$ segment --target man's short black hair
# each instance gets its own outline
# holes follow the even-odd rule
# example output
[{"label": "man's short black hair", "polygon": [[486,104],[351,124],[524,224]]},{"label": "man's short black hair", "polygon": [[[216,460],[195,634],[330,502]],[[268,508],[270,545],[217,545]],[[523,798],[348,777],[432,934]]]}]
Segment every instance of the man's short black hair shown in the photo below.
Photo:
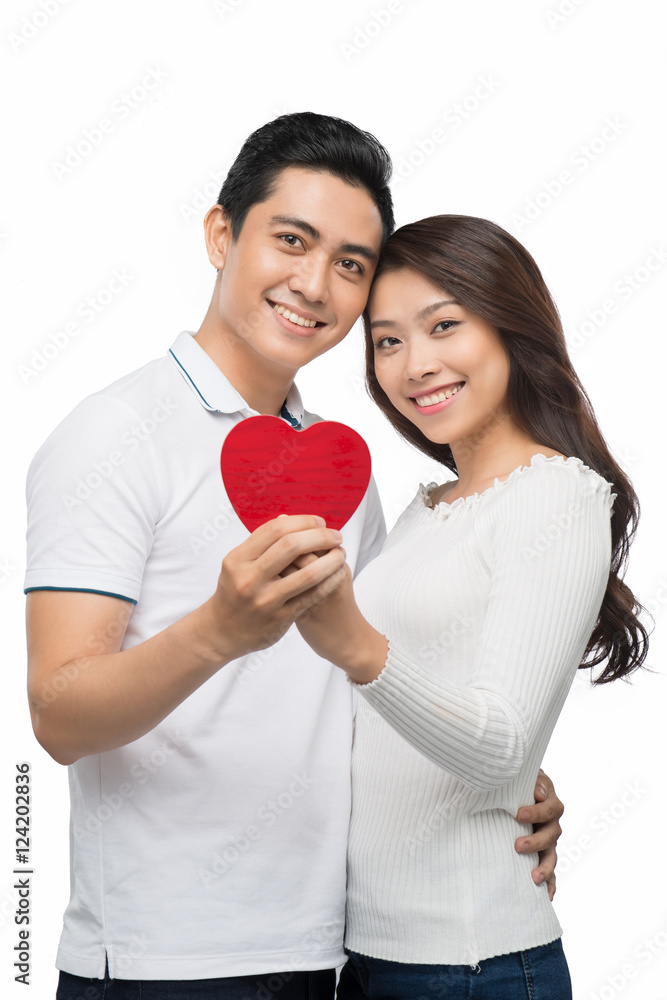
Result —
[{"label": "man's short black hair", "polygon": [[311,112],[300,112],[280,116],[258,129],[249,136],[230,169],[222,186],[218,200],[231,221],[233,239],[237,239],[249,210],[253,205],[268,199],[273,192],[278,173],[290,166],[300,166],[330,173],[355,186],[366,189],[378,208],[383,223],[383,244],[395,227],[391,194],[389,188],[392,166],[388,152],[371,133],[363,131],[345,120]]}]

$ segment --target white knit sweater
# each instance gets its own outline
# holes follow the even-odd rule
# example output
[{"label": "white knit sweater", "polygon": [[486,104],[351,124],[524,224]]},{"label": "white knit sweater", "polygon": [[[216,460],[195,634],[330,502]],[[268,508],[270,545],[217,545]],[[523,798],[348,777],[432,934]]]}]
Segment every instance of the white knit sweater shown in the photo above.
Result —
[{"label": "white knit sweater", "polygon": [[350,834],[346,947],[362,954],[399,962],[473,965],[483,959],[548,943],[562,934],[545,885],[536,886],[530,877],[537,856],[516,854],[514,840],[533,829],[514,820],[518,807],[533,801],[533,789],[542,757],[596,621],[608,579],[610,560],[611,485],[577,458],[536,456],[482,493],[430,507],[429,489],[422,486],[387,538],[382,552],[356,579],[355,594],[367,621],[389,638],[389,653],[383,672],[370,685],[354,685],[359,694],[353,757],[353,808]]}]

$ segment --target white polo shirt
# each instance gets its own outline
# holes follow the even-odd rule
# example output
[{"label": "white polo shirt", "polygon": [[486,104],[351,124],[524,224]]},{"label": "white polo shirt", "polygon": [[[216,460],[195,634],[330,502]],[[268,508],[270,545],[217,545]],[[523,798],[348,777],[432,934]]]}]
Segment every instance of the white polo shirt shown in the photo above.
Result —
[{"label": "white polo shirt", "polygon": [[[58,968],[79,976],[103,978],[107,955],[111,977],[126,979],[191,979],[334,967],[342,963],[346,846],[350,809],[351,689],[342,672],[314,654],[294,627],[272,647],[228,663],[144,737],[116,750],[84,757],[69,767],[71,802],[71,893],[56,963]],[[253,413],[192,335],[183,331],[167,354],[83,400],[60,424],[36,453],[28,473],[28,553],[25,589],[72,589],[115,595],[135,604],[122,649],[141,643],[205,602],[214,592],[223,556],[249,535],[229,504],[221,479],[218,456],[230,427]],[[342,531],[352,572],[359,571],[381,549],[386,529],[373,480],[360,507]],[[283,415],[306,426],[321,418],[304,411],[298,391],[292,386]]]}]

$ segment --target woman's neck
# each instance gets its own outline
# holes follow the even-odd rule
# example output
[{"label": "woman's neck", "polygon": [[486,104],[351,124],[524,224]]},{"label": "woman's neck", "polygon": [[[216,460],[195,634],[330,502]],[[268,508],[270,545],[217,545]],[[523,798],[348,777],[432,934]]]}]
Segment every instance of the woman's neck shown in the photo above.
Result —
[{"label": "woman's neck", "polygon": [[540,452],[548,457],[561,453],[540,443],[517,427],[509,417],[476,434],[450,445],[458,473],[458,480],[448,492],[447,500],[468,496],[481,491],[492,485],[495,478],[505,478],[515,468],[528,464],[535,453]]}]

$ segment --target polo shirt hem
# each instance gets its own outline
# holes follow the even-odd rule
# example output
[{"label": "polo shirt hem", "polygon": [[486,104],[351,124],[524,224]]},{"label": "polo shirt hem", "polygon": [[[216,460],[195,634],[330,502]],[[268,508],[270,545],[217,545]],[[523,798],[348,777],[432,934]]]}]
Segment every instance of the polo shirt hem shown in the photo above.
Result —
[{"label": "polo shirt hem", "polygon": [[109,974],[112,979],[153,980],[190,980],[301,971],[318,971],[340,967],[346,962],[346,956],[342,947],[307,953],[301,952],[297,949],[263,954],[200,956],[167,956],[151,959],[132,959],[128,965],[126,954],[120,948],[118,964],[127,968],[118,968],[112,947],[107,945],[106,952],[102,951],[101,958],[83,957],[59,948],[56,961],[57,968],[74,976],[104,979],[105,960],[108,956]]},{"label": "polo shirt hem", "polygon": [[84,578],[81,570],[32,569],[27,572],[24,579],[24,594],[36,590],[61,590],[97,593],[112,596],[136,604],[140,595],[140,590],[135,583],[121,577],[111,576],[104,576],[97,573],[94,579]]}]

